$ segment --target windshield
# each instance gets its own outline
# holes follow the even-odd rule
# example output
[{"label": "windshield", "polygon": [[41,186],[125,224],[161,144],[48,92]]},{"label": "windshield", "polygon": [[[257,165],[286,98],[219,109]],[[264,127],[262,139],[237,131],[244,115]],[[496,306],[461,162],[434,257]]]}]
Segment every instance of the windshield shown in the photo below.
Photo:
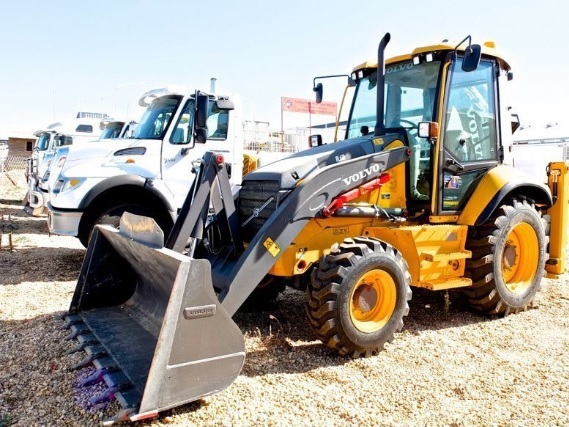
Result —
[{"label": "windshield", "polygon": [[121,131],[124,124],[123,122],[113,122],[106,124],[106,125],[99,138],[100,139],[114,139],[119,137]]},{"label": "windshield", "polygon": [[[436,90],[441,61],[434,61],[415,65],[409,61],[386,66],[385,77],[385,124],[386,128],[402,127],[407,128],[415,127],[420,121],[432,121],[435,103]],[[346,138],[353,138],[373,131],[376,124],[377,70],[364,70],[364,77],[358,80],[347,130]]]},{"label": "windshield", "polygon": [[39,151],[43,151],[47,150],[49,145],[50,135],[49,133],[44,133],[39,136],[36,141],[36,147]]},{"label": "windshield", "polygon": [[142,139],[162,139],[179,104],[182,98],[181,96],[174,95],[170,96],[165,96],[157,99],[152,102],[143,115],[139,123],[135,128],[133,134],[133,138]]}]

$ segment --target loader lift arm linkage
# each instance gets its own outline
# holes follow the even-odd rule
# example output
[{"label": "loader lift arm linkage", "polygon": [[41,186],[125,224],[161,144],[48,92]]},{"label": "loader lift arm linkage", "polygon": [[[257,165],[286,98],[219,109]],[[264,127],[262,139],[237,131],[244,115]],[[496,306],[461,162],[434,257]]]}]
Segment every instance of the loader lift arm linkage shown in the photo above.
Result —
[{"label": "loader lift arm linkage", "polygon": [[[244,250],[240,232],[240,226],[225,169],[219,161],[215,153],[206,153],[199,176],[196,182],[197,188],[192,188],[165,246],[181,253],[189,245],[191,257],[198,241],[203,238],[210,199],[214,210],[216,222],[221,228],[221,234],[229,237],[226,241],[228,247],[220,254],[208,258],[212,265],[213,285],[224,307],[231,316],[235,313],[277,260],[282,253],[281,248],[287,248],[297,235],[315,215],[326,215],[325,209],[333,200],[347,191],[359,188],[361,183],[346,185],[342,178],[375,165],[376,176],[365,178],[370,181],[381,178],[384,183],[387,177],[381,173],[409,159],[410,152],[405,146],[388,152],[380,152],[335,164],[321,170],[319,174],[296,188],[289,194]],[[314,200],[318,201],[321,208],[314,210]]]}]

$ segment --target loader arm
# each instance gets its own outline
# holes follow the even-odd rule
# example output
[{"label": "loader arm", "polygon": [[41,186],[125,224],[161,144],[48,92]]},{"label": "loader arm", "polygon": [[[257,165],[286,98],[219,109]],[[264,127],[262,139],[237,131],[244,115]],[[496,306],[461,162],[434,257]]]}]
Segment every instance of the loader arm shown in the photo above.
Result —
[{"label": "loader arm", "polygon": [[251,241],[245,251],[236,261],[217,259],[212,262],[212,276],[214,287],[219,290],[223,307],[231,316],[235,313],[275,263],[312,218],[322,214],[322,210],[331,203],[334,198],[369,181],[378,177],[384,172],[409,159],[410,152],[407,147],[400,147],[392,150],[367,155],[324,167],[308,177],[297,185],[268,219]]}]

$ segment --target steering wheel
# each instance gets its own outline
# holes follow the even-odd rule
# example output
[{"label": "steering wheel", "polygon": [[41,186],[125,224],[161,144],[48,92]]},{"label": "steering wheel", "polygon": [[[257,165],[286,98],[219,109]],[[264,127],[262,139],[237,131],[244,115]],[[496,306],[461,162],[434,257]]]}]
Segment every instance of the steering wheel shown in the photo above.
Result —
[{"label": "steering wheel", "polygon": [[399,123],[402,124],[406,124],[410,126],[400,126],[406,130],[409,130],[418,129],[418,125],[411,121],[404,119],[399,119]]}]

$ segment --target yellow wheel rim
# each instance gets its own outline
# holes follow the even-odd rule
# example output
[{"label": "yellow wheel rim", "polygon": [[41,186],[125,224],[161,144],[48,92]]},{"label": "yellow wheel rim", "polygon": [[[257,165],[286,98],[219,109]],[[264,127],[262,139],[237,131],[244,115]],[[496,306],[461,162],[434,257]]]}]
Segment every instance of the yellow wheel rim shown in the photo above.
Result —
[{"label": "yellow wheel rim", "polygon": [[503,281],[510,292],[517,294],[524,293],[530,286],[536,274],[539,260],[539,245],[537,236],[534,229],[528,223],[520,223],[511,230],[506,239],[506,244],[503,252],[501,265]]},{"label": "yellow wheel rim", "polygon": [[363,275],[357,283],[352,292],[350,300],[350,317],[355,327],[362,332],[371,333],[379,330],[384,327],[391,317],[395,309],[396,301],[396,288],[395,283],[390,274],[382,270],[371,270]]}]

